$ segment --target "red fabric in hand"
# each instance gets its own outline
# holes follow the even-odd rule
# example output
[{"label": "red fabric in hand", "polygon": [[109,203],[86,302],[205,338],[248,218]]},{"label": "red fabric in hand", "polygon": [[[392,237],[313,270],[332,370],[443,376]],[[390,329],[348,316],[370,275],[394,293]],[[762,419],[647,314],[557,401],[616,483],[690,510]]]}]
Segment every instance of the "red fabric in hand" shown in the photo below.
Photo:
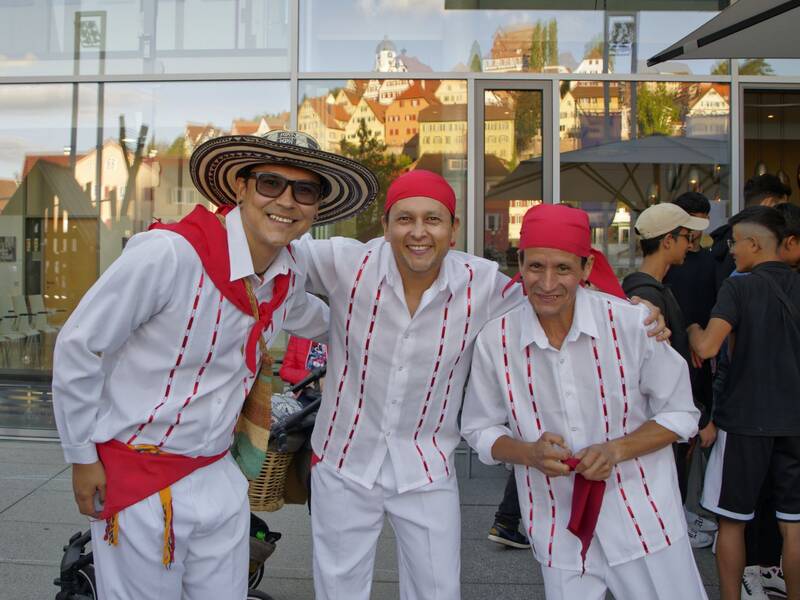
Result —
[{"label": "red fabric in hand", "polygon": [[[580,474],[576,474],[573,493],[570,519],[567,528],[572,533],[581,540],[581,554],[582,562],[585,563],[586,554],[592,540],[602,504],[606,485],[606,481],[591,481],[586,479]],[[580,459],[573,457],[562,460],[573,472],[580,462]]]}]

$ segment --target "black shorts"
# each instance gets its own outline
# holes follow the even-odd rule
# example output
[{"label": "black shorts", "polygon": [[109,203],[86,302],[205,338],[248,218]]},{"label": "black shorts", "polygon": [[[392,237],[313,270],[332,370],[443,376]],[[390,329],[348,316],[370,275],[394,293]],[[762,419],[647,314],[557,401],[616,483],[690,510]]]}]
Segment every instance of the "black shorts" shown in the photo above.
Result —
[{"label": "black shorts", "polygon": [[768,486],[775,501],[776,516],[779,520],[796,522],[800,521],[800,436],[753,436],[730,433],[719,430],[717,439],[712,449],[706,472],[701,505],[715,514],[735,520],[748,521],[753,519],[756,506],[763,486]]}]

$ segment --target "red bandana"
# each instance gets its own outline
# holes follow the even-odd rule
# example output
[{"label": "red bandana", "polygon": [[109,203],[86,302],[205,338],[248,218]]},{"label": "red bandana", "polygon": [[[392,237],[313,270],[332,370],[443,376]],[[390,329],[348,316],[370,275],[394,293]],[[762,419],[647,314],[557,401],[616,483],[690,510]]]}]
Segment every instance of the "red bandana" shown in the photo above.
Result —
[{"label": "red bandana", "polygon": [[[223,295],[240,310],[249,316],[254,315],[243,279],[230,280],[230,265],[227,238],[227,233],[215,214],[209,211],[203,205],[198,205],[191,213],[176,223],[165,224],[158,222],[152,224],[149,229],[162,229],[172,231],[181,235],[191,244],[197,253],[208,276]],[[291,273],[277,275],[273,284],[272,300],[262,303],[258,307],[259,317],[250,331],[245,347],[245,357],[247,366],[252,373],[256,373],[256,346],[259,338],[271,322],[273,313],[283,302],[287,295],[291,277]],[[218,210],[223,215],[228,213],[233,207],[224,207]]]},{"label": "red bandana", "polygon": [[[586,554],[592,540],[601,508],[606,485],[606,481],[591,481],[586,479],[580,474],[576,474],[574,483],[570,518],[567,529],[581,541],[581,554],[582,562],[585,563]],[[563,461],[573,472],[581,460],[573,457]]]},{"label": "red bandana", "polygon": [[451,215],[455,214],[456,199],[453,189],[443,177],[435,173],[424,170],[415,170],[406,173],[396,178],[388,188],[384,211],[386,215],[394,203],[405,198],[420,197],[430,198],[439,202],[447,208]]},{"label": "red bandana", "polygon": [[[582,257],[594,256],[594,265],[587,281],[603,292],[623,298],[626,296],[612,268],[603,254],[592,248],[590,242],[591,236],[588,215],[584,211],[561,204],[550,205],[540,204],[529,209],[524,216],[521,229],[519,249],[534,248],[548,248],[561,250]],[[513,281],[519,281],[521,276],[517,275]]]}]

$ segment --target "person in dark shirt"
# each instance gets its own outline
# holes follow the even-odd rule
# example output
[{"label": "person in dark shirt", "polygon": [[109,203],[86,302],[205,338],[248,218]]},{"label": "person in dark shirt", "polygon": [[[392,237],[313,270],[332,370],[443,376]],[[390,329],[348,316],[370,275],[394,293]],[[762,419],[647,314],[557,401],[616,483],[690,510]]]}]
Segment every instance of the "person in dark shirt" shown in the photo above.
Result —
[{"label": "person in dark shirt", "polygon": [[724,341],[730,336],[731,367],[723,391],[714,407],[713,419],[720,430],[706,472],[702,506],[721,517],[716,556],[722,600],[740,599],[740,584],[745,565],[744,526],[752,518],[760,495],[766,488],[772,498],[783,542],[783,567],[788,597],[800,598],[800,404],[797,399],[800,382],[800,276],[778,258],[786,224],[784,217],[774,208],[753,205],[729,220],[732,227],[731,252],[738,271],[750,276],[727,278],[723,284],[707,327],[692,324],[688,329],[692,350],[701,358],[710,358],[718,353]]},{"label": "person in dark shirt", "polygon": [[[693,217],[676,204],[657,204],[646,209],[637,219],[635,229],[640,238],[643,260],[639,271],[627,275],[622,283],[623,289],[628,297],[636,295],[659,307],[672,333],[672,346],[686,359],[687,366],[691,364],[691,357],[683,312],[668,285],[663,284],[664,275],[675,265],[681,265],[685,259],[693,238],[709,226],[708,219]],[[688,460],[690,444],[674,443],[673,447],[682,500],[685,504],[688,485]],[[690,523],[688,534],[691,545],[696,548],[708,547],[714,542],[710,533],[693,528]],[[701,419],[700,428],[705,427],[706,416]]]},{"label": "person in dark shirt", "polygon": [[[764,174],[750,179],[746,182],[743,190],[744,202],[744,207],[759,206],[774,207],[781,203],[786,203],[791,193],[791,188],[782,183],[777,176],[770,174]],[[718,289],[735,268],[733,259],[729,251],[729,240],[731,240],[731,224],[726,224],[712,231],[711,236],[714,241],[710,251],[716,262],[716,288]]]}]

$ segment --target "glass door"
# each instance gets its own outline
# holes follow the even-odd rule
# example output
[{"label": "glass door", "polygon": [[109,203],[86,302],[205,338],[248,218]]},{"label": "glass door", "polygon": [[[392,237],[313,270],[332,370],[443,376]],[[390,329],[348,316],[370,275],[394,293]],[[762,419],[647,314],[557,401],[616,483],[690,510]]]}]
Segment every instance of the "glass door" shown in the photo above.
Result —
[{"label": "glass door", "polygon": [[552,202],[553,193],[552,160],[552,103],[550,82],[488,80],[476,82],[476,182],[475,252],[497,262],[508,275],[517,272],[517,250],[523,216],[530,207],[541,202]]}]

